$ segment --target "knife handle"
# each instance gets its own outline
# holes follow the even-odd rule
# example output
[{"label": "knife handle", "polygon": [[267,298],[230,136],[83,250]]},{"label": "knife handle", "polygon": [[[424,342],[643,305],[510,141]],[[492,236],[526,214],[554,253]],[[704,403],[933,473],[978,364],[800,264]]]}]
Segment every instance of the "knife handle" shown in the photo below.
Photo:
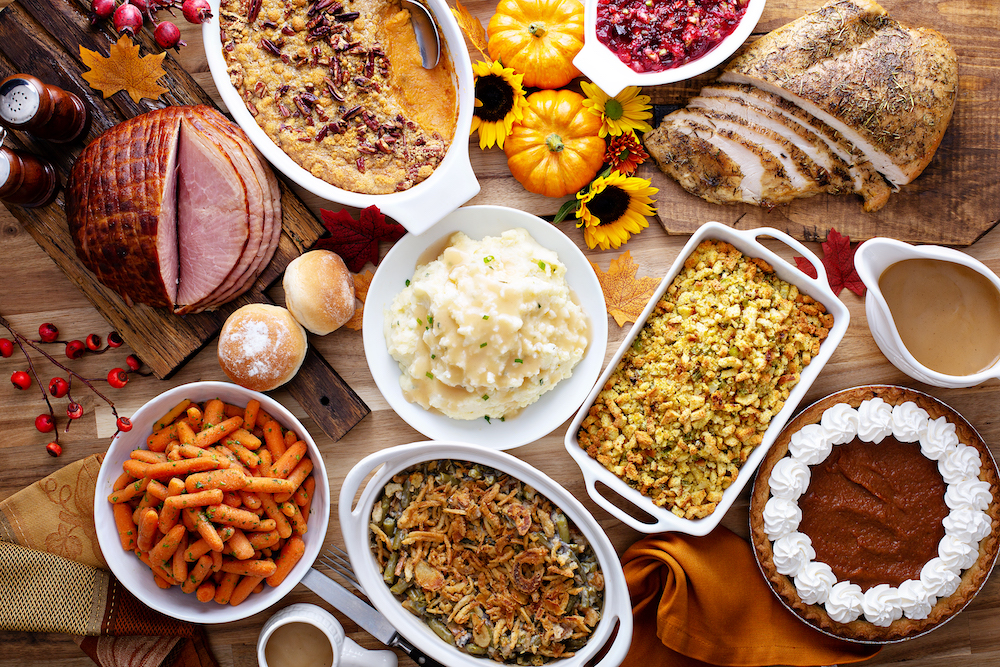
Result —
[{"label": "knife handle", "polygon": [[387,645],[400,649],[421,667],[444,667],[444,665],[431,658],[415,647],[411,643],[398,633],[395,633]]}]

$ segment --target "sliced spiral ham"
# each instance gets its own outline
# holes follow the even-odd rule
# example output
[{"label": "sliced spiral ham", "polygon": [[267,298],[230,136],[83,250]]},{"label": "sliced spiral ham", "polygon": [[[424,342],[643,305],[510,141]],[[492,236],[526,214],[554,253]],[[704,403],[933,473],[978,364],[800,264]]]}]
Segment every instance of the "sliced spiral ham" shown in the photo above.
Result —
[{"label": "sliced spiral ham", "polygon": [[270,260],[279,242],[281,226],[280,191],[275,177],[240,129],[209,106],[167,107],[128,120],[95,139],[83,152],[74,167],[67,188],[67,216],[79,259],[104,284],[129,301],[170,308],[183,315],[219,307],[247,290]]}]

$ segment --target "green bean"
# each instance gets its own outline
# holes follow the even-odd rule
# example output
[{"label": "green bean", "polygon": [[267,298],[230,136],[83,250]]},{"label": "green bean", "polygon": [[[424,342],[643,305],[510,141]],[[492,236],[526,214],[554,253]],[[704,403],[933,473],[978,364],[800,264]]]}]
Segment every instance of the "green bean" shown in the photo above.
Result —
[{"label": "green bean", "polygon": [[570,543],[570,536],[568,523],[566,517],[561,513],[556,513],[553,518],[553,522],[558,532],[561,541],[565,543]]},{"label": "green bean", "polygon": [[478,480],[482,478],[483,474],[481,469],[478,465],[474,465],[469,471],[468,475],[473,479]]},{"label": "green bean", "polygon": [[486,647],[481,647],[474,643],[470,642],[463,648],[466,652],[472,655],[486,655],[487,651]]},{"label": "green bean", "polygon": [[387,585],[392,585],[395,579],[395,569],[398,563],[399,551],[394,551],[390,554],[383,573],[383,579]]},{"label": "green bean", "polygon": [[403,488],[401,494],[401,499],[400,512],[404,509],[409,505],[411,488],[412,486],[410,482],[409,477],[403,482]]},{"label": "green bean", "polygon": [[395,584],[390,587],[390,591],[395,595],[402,595],[406,591],[409,586],[409,584],[404,577],[399,577]]},{"label": "green bean", "polygon": [[586,643],[586,638],[573,638],[565,642],[566,649],[574,651],[578,650],[583,647]]},{"label": "green bean", "polygon": [[390,516],[386,516],[382,522],[382,527],[384,531],[389,538],[393,537],[395,532],[396,526],[396,520]]},{"label": "green bean", "polygon": [[439,620],[435,619],[429,619],[427,623],[431,630],[435,632],[440,638],[454,645],[456,643],[455,638],[451,631]]},{"label": "green bean", "polygon": [[402,535],[403,531],[396,531],[391,540],[391,547],[393,551],[397,551],[401,548],[402,544]]}]

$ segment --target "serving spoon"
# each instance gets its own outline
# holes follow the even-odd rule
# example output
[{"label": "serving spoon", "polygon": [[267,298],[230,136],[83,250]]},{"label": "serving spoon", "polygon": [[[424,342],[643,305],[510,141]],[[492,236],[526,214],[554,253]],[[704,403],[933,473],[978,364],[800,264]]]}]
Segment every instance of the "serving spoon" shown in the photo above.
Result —
[{"label": "serving spoon", "polygon": [[413,27],[421,57],[423,69],[433,69],[438,63],[440,55],[440,37],[436,26],[429,12],[425,6],[413,0],[401,0],[401,4],[410,11],[411,23]]}]

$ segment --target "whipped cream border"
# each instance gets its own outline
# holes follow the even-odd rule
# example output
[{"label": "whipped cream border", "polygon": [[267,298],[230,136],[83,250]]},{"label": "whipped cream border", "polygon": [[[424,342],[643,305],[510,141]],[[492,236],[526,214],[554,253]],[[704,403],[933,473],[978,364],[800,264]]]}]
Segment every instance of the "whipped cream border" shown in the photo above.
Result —
[{"label": "whipped cream border", "polygon": [[[779,573],[790,577],[800,598],[807,604],[823,604],[831,618],[837,623],[849,623],[861,617],[879,627],[886,627],[903,616],[915,620],[925,619],[938,599],[950,596],[959,587],[961,572],[973,565],[978,557],[980,543],[990,532],[992,523],[985,511],[993,500],[989,483],[979,479],[982,469],[981,457],[978,468],[971,464],[971,450],[979,456],[978,449],[959,442],[954,424],[942,416],[934,420],[911,400],[893,407],[878,397],[865,401],[856,409],[842,402],[823,412],[820,423],[807,425],[791,436],[788,456],[779,460],[772,469],[769,481],[771,494],[763,510],[764,530],[772,544],[774,566]],[[847,581],[837,581],[827,564],[816,560],[810,537],[797,530],[802,517],[797,500],[810,483],[810,466],[820,463],[828,457],[834,445],[850,443],[855,437],[865,442],[879,443],[891,433],[899,442],[919,442],[921,453],[937,463],[947,487],[945,495],[950,512],[943,522],[946,533],[938,545],[938,556],[923,565],[919,579],[906,580],[897,588],[882,583],[863,593],[857,585]]]}]

